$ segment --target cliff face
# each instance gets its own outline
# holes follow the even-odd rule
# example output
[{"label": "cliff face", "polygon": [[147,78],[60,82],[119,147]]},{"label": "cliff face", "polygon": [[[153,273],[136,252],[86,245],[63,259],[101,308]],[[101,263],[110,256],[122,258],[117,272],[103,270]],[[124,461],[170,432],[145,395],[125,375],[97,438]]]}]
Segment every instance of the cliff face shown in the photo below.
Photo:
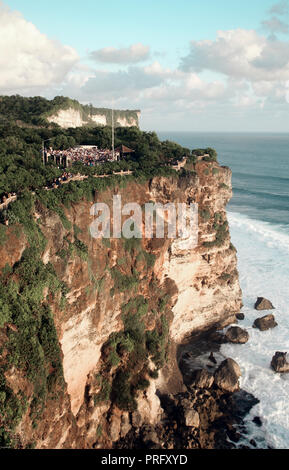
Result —
[{"label": "cliff face", "polygon": [[[48,121],[57,124],[61,127],[66,129],[69,128],[75,128],[90,125],[102,126],[111,125],[111,117],[108,116],[109,110],[105,113],[101,112],[101,109],[98,113],[95,109],[91,115],[86,115],[82,112],[81,108],[77,109],[71,107],[67,109],[62,109],[53,114],[47,118]],[[118,111],[115,118],[115,127],[132,127],[134,126],[138,127],[139,125],[140,112]]]},{"label": "cliff face", "polygon": [[[143,184],[130,181],[127,186],[109,189],[96,197],[111,206],[113,194],[121,194],[123,203],[138,202],[141,206],[148,201],[162,202],[196,202],[199,206],[199,242],[196,248],[190,249],[185,242],[167,239],[144,239],[137,243],[121,240],[104,241],[92,239],[88,230],[93,219],[90,215],[91,202],[83,200],[65,211],[73,229],[64,228],[59,216],[38,205],[34,214],[47,241],[43,259],[44,265],[53,264],[58,277],[68,285],[65,309],[60,309],[58,296],[50,300],[57,334],[61,347],[64,381],[62,388],[55,386],[54,394],[47,398],[41,415],[36,425],[32,425],[31,412],[32,388],[25,374],[13,366],[5,372],[6,381],[15,394],[22,391],[27,398],[28,404],[13,434],[21,447],[33,443],[38,448],[68,448],[111,447],[112,443],[125,436],[133,424],[159,422],[162,411],[156,391],[179,391],[182,385],[176,362],[176,346],[196,331],[230,323],[241,306],[241,293],[238,280],[236,253],[231,243],[227,226],[225,207],[231,196],[231,171],[214,163],[199,162],[196,166],[196,174],[177,178],[156,178]],[[12,227],[9,231],[9,244],[0,247],[0,269],[18,262],[28,243],[24,237],[15,237]],[[0,330],[3,347],[12,324]],[[139,347],[137,335],[146,336],[146,346],[149,352]],[[133,397],[129,394],[132,388],[135,392]]]}]

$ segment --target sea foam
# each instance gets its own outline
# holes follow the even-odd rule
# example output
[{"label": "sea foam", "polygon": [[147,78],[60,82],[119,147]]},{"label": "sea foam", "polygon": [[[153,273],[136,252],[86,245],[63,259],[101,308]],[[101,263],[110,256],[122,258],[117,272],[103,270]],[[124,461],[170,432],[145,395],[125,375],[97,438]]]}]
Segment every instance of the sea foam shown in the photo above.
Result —
[{"label": "sea foam", "polygon": [[[280,375],[273,372],[270,367],[272,357],[276,351],[289,351],[289,226],[279,226],[251,219],[244,215],[233,213],[228,213],[232,240],[238,251],[238,262],[244,306],[242,310],[247,317],[240,325],[248,330],[251,339],[244,345],[235,345],[227,344],[223,346],[221,352],[228,357],[235,359],[241,367],[242,371],[241,388],[255,395],[261,402],[252,409],[247,419],[250,432],[250,438],[254,438],[259,448],[266,447],[266,443],[275,448],[289,448],[289,375]],[[270,299],[276,308],[274,314],[278,323],[278,327],[265,333],[251,327],[255,319],[271,312],[257,312],[254,308],[254,304],[258,296],[263,296]],[[263,425],[260,429],[251,420],[257,415],[262,419]]]}]

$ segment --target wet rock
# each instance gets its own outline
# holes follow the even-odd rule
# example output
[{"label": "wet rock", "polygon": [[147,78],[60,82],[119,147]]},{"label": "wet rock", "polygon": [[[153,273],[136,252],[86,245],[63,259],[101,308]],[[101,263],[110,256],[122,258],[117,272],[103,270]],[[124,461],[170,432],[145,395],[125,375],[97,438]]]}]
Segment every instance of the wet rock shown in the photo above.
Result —
[{"label": "wet rock", "polygon": [[200,419],[199,415],[197,411],[193,409],[185,409],[184,412],[185,425],[188,427],[197,428],[199,428],[200,424]]},{"label": "wet rock", "polygon": [[285,352],[276,352],[271,362],[271,366],[275,372],[280,373],[289,373],[289,364],[287,361],[287,353]]},{"label": "wet rock", "polygon": [[254,328],[258,328],[260,331],[264,331],[275,328],[278,325],[275,319],[274,315],[270,314],[260,318],[256,319],[253,325]]},{"label": "wet rock", "polygon": [[240,313],[236,314],[237,321],[238,320],[240,320],[241,321],[245,319],[245,315],[243,313]]},{"label": "wet rock", "polygon": [[271,310],[276,308],[272,305],[272,303],[267,299],[262,297],[258,297],[254,308],[257,310]]},{"label": "wet rock", "polygon": [[213,352],[212,351],[209,357],[209,361],[213,363],[213,364],[217,364],[217,361],[214,356]]},{"label": "wet rock", "polygon": [[197,370],[193,372],[191,380],[190,387],[198,388],[203,389],[208,389],[212,387],[214,380],[214,378],[212,374],[205,369],[200,369],[202,370]]},{"label": "wet rock", "polygon": [[242,436],[241,435],[241,434],[234,429],[232,429],[227,431],[227,436],[228,434],[229,439],[235,443],[238,443],[240,440]]},{"label": "wet rock", "polygon": [[247,343],[249,339],[249,335],[247,331],[241,328],[236,326],[237,327],[230,327],[227,331],[225,336],[226,336],[228,342],[236,344],[243,344]]},{"label": "wet rock", "polygon": [[259,401],[255,396],[250,393],[245,391],[246,390],[240,390],[232,395],[231,400],[233,407],[234,415],[240,418],[244,418],[250,411],[253,407],[259,403]]},{"label": "wet rock", "polygon": [[253,422],[257,427],[261,427],[262,425],[262,419],[261,421],[260,417],[256,416],[255,418],[254,416]]},{"label": "wet rock", "polygon": [[225,391],[233,393],[239,390],[239,379],[241,376],[241,371],[239,365],[232,359],[230,358],[223,361],[215,373],[214,378],[215,384],[221,389]]},{"label": "wet rock", "polygon": [[253,439],[252,440],[251,438],[250,443],[255,449],[257,446],[256,441]]}]

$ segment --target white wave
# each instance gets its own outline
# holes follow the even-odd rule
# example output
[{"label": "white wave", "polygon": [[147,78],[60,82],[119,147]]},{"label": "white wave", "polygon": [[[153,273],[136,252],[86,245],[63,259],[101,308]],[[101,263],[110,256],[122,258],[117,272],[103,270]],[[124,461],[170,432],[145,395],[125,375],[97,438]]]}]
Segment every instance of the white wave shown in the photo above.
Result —
[{"label": "white wave", "polygon": [[[278,375],[271,370],[270,365],[272,357],[276,351],[289,351],[289,235],[284,226],[277,227],[265,222],[257,221],[235,213],[230,213],[229,218],[232,240],[238,251],[238,261],[244,306],[242,310],[246,316],[246,320],[239,325],[248,329],[250,336],[249,342],[245,345],[224,345],[221,352],[227,356],[234,358],[240,365],[243,373],[241,384],[242,388],[258,397],[260,402],[251,412],[248,420],[251,436],[255,438],[259,447],[265,447],[264,438],[273,448],[289,448],[289,375]],[[251,327],[255,319],[268,313],[254,311],[254,304],[258,296],[268,297],[276,307],[274,314],[278,323],[278,327],[267,332],[261,332]],[[253,416],[260,416],[263,422],[263,426],[260,430],[252,422]]]},{"label": "white wave", "polygon": [[[269,247],[274,246],[282,246],[285,250],[289,252],[289,226],[279,225],[273,225],[268,222],[255,220],[248,217],[242,214],[231,212],[229,212],[228,215],[229,222],[232,227],[240,228],[247,232],[255,233],[259,240],[260,240],[267,244]],[[289,219],[288,222],[289,225]]]}]

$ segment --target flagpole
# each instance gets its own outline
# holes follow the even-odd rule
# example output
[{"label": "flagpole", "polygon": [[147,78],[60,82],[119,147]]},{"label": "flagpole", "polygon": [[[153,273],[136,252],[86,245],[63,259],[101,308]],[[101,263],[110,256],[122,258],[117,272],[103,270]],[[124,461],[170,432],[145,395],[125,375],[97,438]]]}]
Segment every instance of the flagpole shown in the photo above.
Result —
[{"label": "flagpole", "polygon": [[114,124],[114,111],[112,107],[112,158],[114,162],[115,158],[115,141]]}]

